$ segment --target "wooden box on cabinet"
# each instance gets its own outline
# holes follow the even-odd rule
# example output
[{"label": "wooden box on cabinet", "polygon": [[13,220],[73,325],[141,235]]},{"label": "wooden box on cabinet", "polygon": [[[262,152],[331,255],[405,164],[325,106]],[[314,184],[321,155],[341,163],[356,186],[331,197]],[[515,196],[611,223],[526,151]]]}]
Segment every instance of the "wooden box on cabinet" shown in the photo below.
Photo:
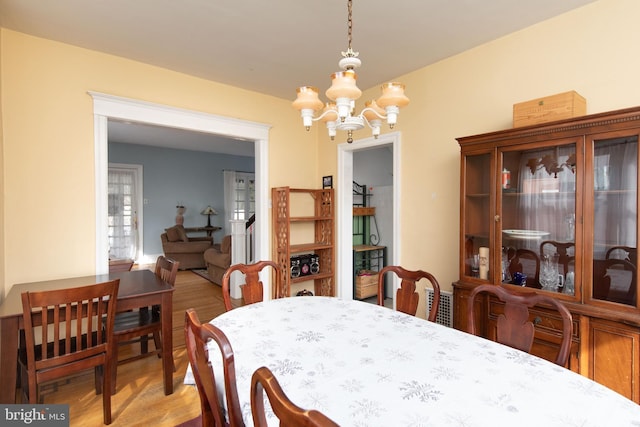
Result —
[{"label": "wooden box on cabinet", "polygon": [[574,91],[567,92],[545,97],[539,98],[524,102],[514,104],[513,109],[513,127],[518,127],[538,124],[575,117],[586,115],[586,99]]}]

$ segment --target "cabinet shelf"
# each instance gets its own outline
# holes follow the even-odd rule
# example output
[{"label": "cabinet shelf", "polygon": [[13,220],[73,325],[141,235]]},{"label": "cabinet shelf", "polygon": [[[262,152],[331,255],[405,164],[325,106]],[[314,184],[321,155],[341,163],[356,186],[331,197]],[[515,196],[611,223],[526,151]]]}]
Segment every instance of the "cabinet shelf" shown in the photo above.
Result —
[{"label": "cabinet shelf", "polygon": [[313,251],[318,250],[329,250],[333,249],[333,245],[322,242],[317,243],[309,243],[290,245],[289,250],[290,254],[294,254]]},{"label": "cabinet shelf", "polygon": [[298,217],[290,217],[289,220],[291,222],[306,222],[325,221],[332,221],[333,219],[332,217],[320,216],[302,216]]},{"label": "cabinet shelf", "polygon": [[329,272],[324,273],[320,272],[321,273],[291,278],[291,282],[292,284],[305,282],[307,281],[325,279],[333,277],[333,273]]}]

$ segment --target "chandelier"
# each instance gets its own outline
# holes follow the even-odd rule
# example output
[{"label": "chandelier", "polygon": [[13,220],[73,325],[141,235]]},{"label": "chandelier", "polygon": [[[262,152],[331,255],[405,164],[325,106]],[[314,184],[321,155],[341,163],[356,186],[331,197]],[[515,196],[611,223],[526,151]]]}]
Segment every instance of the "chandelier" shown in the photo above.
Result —
[{"label": "chandelier", "polygon": [[[382,120],[386,120],[391,129],[397,121],[399,108],[408,104],[409,100],[404,93],[404,85],[397,82],[389,82],[382,85],[382,96],[376,100],[367,101],[363,110],[358,115],[354,115],[355,101],[363,94],[356,84],[356,74],[354,70],[360,66],[362,62],[358,58],[359,53],[352,50],[352,0],[348,0],[348,48],[346,52],[341,52],[343,58],[339,62],[339,67],[343,70],[332,74],[332,84],[325,94],[332,102],[323,103],[318,97],[318,89],[311,86],[303,86],[297,89],[297,97],[292,106],[300,111],[304,126],[309,130],[313,121],[321,120],[325,123],[330,137],[333,141],[337,130],[346,131],[348,144],[353,142],[353,131],[364,129],[365,123],[371,128],[372,133],[375,138],[379,137]],[[319,116],[314,117],[314,113],[322,110]]]}]

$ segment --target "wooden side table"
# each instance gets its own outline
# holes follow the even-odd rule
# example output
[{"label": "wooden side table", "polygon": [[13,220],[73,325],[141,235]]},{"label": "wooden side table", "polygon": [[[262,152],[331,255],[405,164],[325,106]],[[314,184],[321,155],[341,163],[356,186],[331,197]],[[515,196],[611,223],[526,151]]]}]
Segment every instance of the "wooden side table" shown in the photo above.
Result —
[{"label": "wooden side table", "polygon": [[223,228],[221,227],[213,226],[211,227],[205,226],[203,227],[185,227],[185,231],[188,232],[206,232],[206,233],[208,237],[212,236],[213,232],[215,232]]}]

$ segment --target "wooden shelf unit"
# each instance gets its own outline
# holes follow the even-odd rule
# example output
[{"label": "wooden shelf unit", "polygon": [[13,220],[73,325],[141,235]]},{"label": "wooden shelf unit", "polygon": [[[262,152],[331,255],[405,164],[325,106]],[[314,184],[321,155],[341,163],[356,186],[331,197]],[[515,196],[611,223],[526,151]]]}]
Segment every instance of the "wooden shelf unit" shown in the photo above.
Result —
[{"label": "wooden shelf unit", "polygon": [[[299,289],[291,285],[313,281],[314,295],[329,296],[336,296],[335,281],[335,217],[334,194],[333,189],[302,189],[286,187],[277,187],[272,189],[273,250],[274,254],[274,261],[279,265],[282,276],[282,283],[287,297]],[[306,276],[291,277],[291,256],[313,254],[319,257],[319,273]],[[304,242],[292,244],[292,237],[297,238],[300,233]],[[310,227],[314,229],[309,233],[295,228],[298,224],[301,228]],[[304,241],[307,234],[312,234],[314,238]],[[295,200],[292,207],[292,196]]]}]

